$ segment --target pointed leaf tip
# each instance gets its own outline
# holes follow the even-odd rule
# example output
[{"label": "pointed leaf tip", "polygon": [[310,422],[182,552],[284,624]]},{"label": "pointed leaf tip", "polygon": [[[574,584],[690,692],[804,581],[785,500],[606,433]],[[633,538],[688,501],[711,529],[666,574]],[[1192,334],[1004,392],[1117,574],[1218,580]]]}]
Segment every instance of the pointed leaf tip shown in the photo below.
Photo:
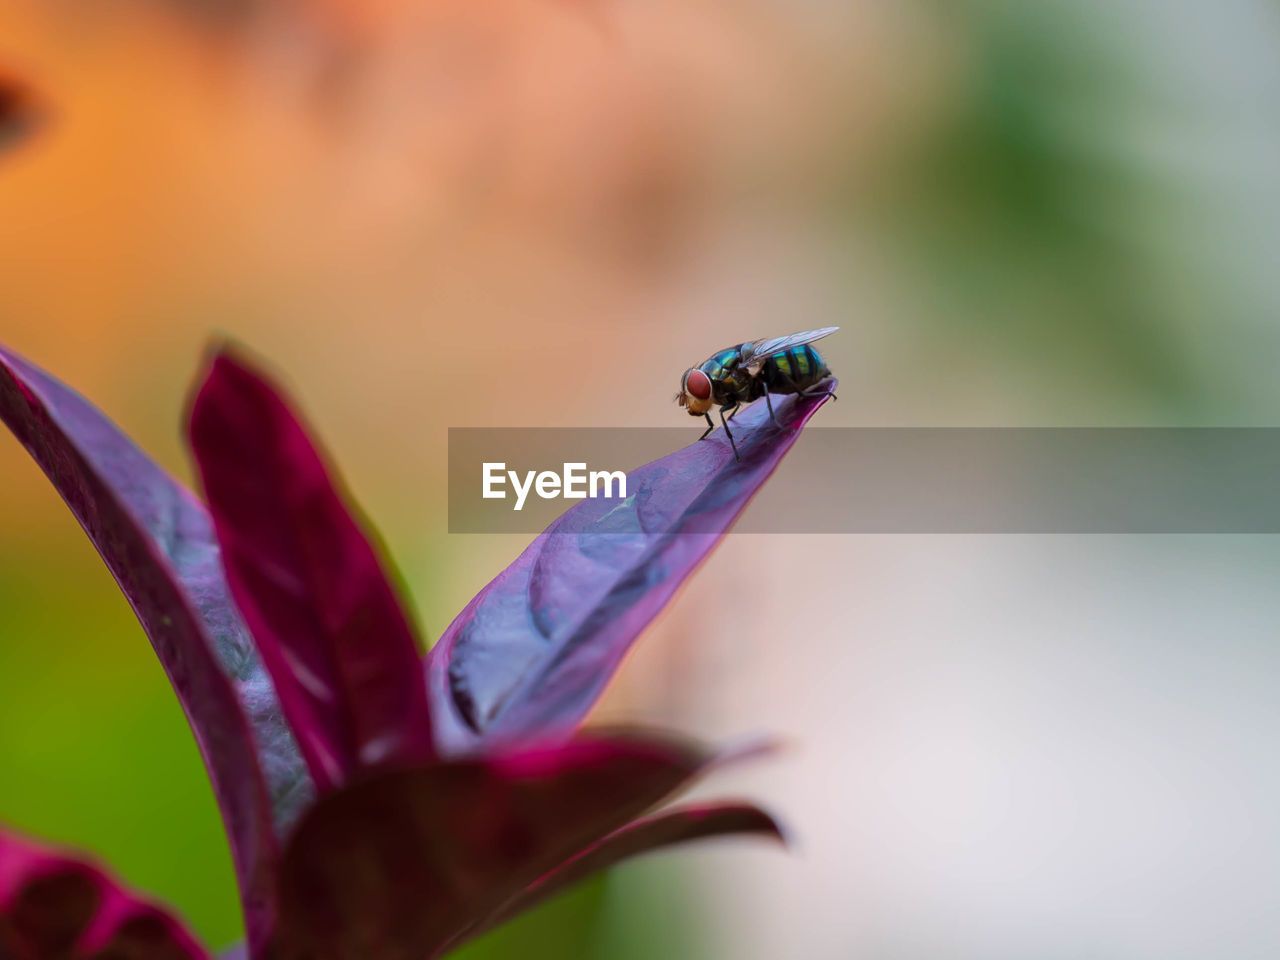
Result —
[{"label": "pointed leaf tip", "polygon": [[734,419],[734,433],[742,459],[736,462],[728,442],[697,442],[628,474],[626,501],[586,500],[568,510],[477,595],[455,619],[428,655],[430,695],[441,753],[456,755],[488,749],[494,744],[563,739],[582,721],[639,635],[722,538],[794,444],[806,422],[828,398],[791,396],[775,403],[778,425],[771,423],[764,403],[752,404]]},{"label": "pointed leaf tip", "polygon": [[734,803],[715,803],[674,808],[636,821],[615,831],[533,883],[486,920],[473,934],[490,930],[551,898],[598,872],[612,867],[625,860],[671,846],[713,837],[754,835],[773,839],[786,846],[787,839],[781,826],[772,816],[752,804]]},{"label": "pointed leaf tip", "polygon": [[228,582],[276,685],[282,707],[318,787],[328,790],[348,780],[357,770],[428,760],[433,754],[430,721],[416,636],[369,536],[349,509],[335,474],[282,393],[247,363],[225,348],[215,354],[190,408],[190,444],[217,530]]}]

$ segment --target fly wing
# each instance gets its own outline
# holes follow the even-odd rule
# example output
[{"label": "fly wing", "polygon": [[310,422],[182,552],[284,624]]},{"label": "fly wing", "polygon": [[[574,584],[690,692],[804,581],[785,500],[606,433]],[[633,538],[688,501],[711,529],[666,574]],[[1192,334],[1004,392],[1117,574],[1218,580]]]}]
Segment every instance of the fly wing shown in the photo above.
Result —
[{"label": "fly wing", "polygon": [[755,341],[744,345],[741,349],[740,365],[749,367],[759,363],[775,354],[819,340],[837,331],[840,327],[832,326],[805,331],[782,337]]}]

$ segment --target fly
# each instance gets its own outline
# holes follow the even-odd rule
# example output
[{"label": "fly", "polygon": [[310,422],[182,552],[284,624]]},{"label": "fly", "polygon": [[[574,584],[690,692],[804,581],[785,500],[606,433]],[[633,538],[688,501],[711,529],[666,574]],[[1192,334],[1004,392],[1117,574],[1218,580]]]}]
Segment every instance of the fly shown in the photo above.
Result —
[{"label": "fly", "polygon": [[748,342],[718,351],[701,364],[684,372],[676,399],[693,416],[704,416],[709,426],[699,439],[703,439],[715,429],[709,410],[718,405],[721,424],[730,440],[736,459],[740,459],[728,422],[741,406],[761,397],[765,398],[771,420],[777,424],[771,400],[773,394],[797,394],[803,396],[835,396],[830,388],[823,389],[821,383],[832,375],[823,358],[811,344],[837,331],[839,327],[824,327],[782,337]]}]

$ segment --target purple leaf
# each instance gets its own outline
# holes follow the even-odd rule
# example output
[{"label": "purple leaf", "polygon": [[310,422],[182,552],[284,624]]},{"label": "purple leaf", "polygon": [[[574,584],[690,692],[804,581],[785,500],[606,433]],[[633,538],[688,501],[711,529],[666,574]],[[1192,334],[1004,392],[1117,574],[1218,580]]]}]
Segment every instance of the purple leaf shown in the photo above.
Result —
[{"label": "purple leaf", "polygon": [[428,656],[429,688],[440,751],[449,756],[487,749],[496,742],[526,743],[569,736],[590,709],[639,634],[716,545],[799,436],[800,429],[826,398],[790,396],[774,405],[780,425],[773,425],[762,402],[743,409],[732,427],[743,460],[736,462],[722,434],[697,442],[628,474],[626,501],[585,500],[562,515],[461,611]]},{"label": "purple leaf", "polygon": [[263,943],[273,922],[277,834],[290,824],[313,790],[266,673],[232,603],[222,572],[212,525],[204,508],[85,399],[23,359],[0,348],[0,416],[51,480],[92,540],[141,622],[181,702],[209,770],[230,839],[251,945]]},{"label": "purple leaf", "polygon": [[333,789],[360,771],[388,764],[406,765],[433,757],[431,726],[417,640],[369,538],[347,508],[330,469],[285,401],[259,374],[225,352],[216,356],[191,408],[191,445],[215,522],[231,589],[275,682],[282,707],[320,791]]},{"label": "purple leaf", "polygon": [[459,943],[504,904],[560,864],[648,810],[703,769],[709,760],[703,752],[669,740],[598,736],[576,740],[561,747],[384,773],[325,797],[303,818],[285,853],[281,892],[281,939],[276,943],[280,960],[337,960],[354,957],[376,957],[380,960],[423,960]]},{"label": "purple leaf", "polygon": [[173,916],[120,886],[95,866],[0,832],[0,956],[8,960],[207,960],[208,954]]},{"label": "purple leaf", "polygon": [[669,846],[717,836],[752,834],[771,837],[785,843],[782,830],[771,816],[751,804],[709,804],[676,808],[634,822],[612,833],[536,881],[484,922],[479,932],[490,930],[552,897],[593,874],[613,866],[623,860]]}]

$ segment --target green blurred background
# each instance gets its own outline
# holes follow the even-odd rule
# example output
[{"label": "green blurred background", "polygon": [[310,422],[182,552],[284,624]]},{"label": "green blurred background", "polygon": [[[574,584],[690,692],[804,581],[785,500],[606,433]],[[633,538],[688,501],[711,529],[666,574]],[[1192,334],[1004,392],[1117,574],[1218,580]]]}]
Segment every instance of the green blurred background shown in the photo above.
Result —
[{"label": "green blurred background", "polygon": [[[883,425],[1274,425],[1280,407],[1280,8],[1268,0],[984,0],[832,3],[819,0],[492,0],[115,0],[86,6],[0,0],[0,67],[34,84],[51,113],[40,134],[0,155],[0,339],[88,394],[167,466],[189,479],[178,428],[185,391],[209,336],[233,335],[272,361],[293,386],[391,548],[431,638],[522,545],[520,539],[445,534],[445,430],[450,426],[681,423],[670,398],[681,370],[731,342],[837,322],[844,328],[825,351],[843,386],[825,423]],[[795,751],[723,788],[763,797],[797,828],[793,856],[741,843],[679,852],[624,868],[466,951],[468,956],[585,957],[1275,956],[1280,938],[1264,907],[1280,895],[1276,773],[1275,546],[1252,538],[859,538],[733,537],[648,636],[601,708],[601,718],[652,721],[718,738],[760,728],[783,732]],[[16,444],[0,438],[0,821],[101,854],[135,885],[173,902],[215,946],[241,931],[227,851],[194,745],[139,627],[74,522]],[[796,595],[817,603],[827,616],[790,636]]]}]

